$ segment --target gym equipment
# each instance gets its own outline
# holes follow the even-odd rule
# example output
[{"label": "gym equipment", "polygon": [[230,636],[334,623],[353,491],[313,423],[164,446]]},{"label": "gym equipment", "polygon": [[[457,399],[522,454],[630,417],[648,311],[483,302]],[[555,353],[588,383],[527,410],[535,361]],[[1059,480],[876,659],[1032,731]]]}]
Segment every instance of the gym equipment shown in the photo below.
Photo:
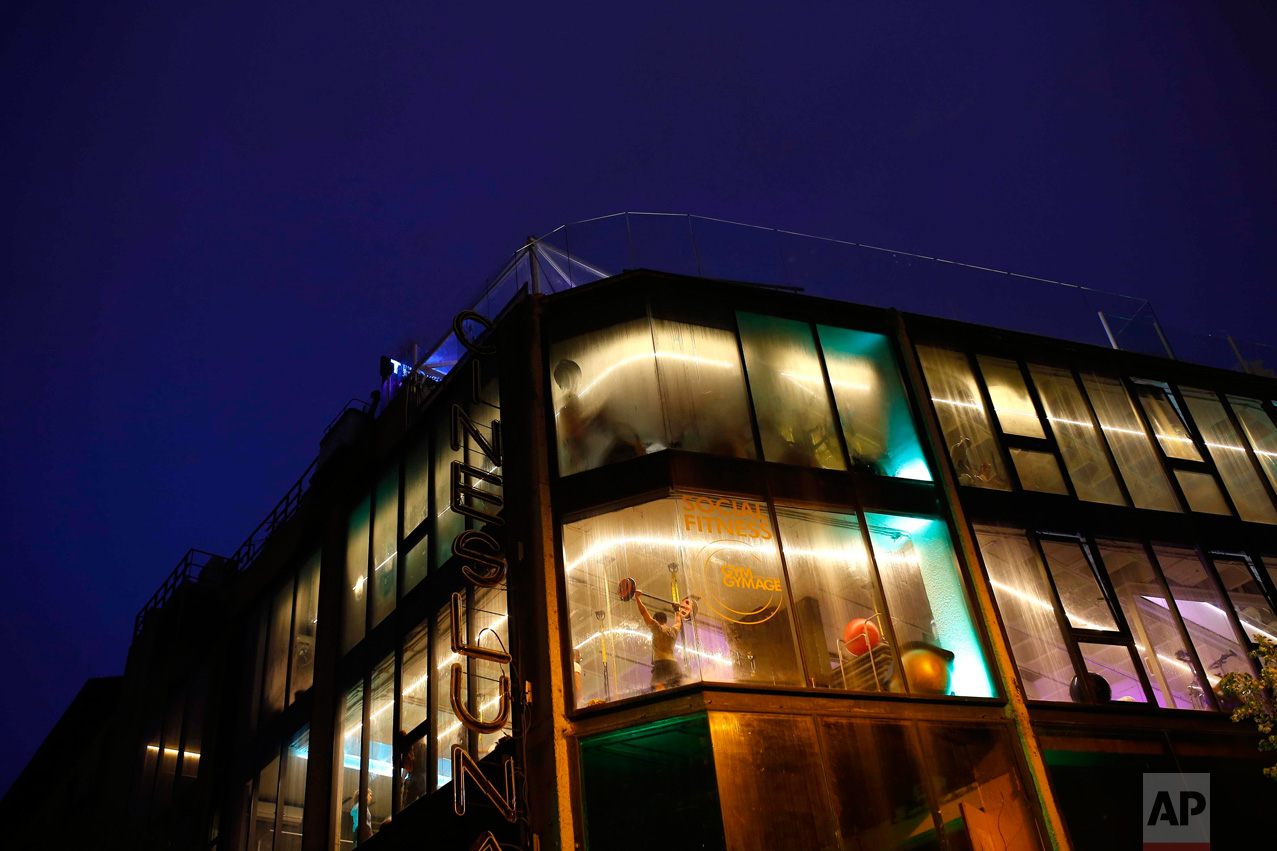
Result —
[{"label": "gym equipment", "polygon": [[860,656],[881,643],[881,635],[877,626],[873,621],[863,618],[857,618],[848,622],[843,631],[842,642],[849,653],[854,656]]},{"label": "gym equipment", "polygon": [[945,649],[925,642],[913,641],[902,645],[901,663],[909,689],[914,692],[943,695],[948,694],[950,690],[954,653]]},{"label": "gym equipment", "polygon": [[[698,607],[696,601],[690,597],[685,597],[680,604],[661,597],[650,595],[644,592],[643,596],[670,606],[671,610],[675,612],[682,612],[685,618],[690,621],[694,619]],[[628,602],[634,598],[639,591],[633,578],[625,577],[618,582],[617,592],[619,599],[623,602]]]},{"label": "gym equipment", "polygon": [[[1104,677],[1092,671],[1087,671],[1086,675],[1092,686],[1098,703],[1108,703],[1112,701],[1112,690],[1110,685]],[[1078,676],[1074,676],[1070,682],[1069,691],[1071,699],[1075,702],[1081,703],[1086,702],[1086,698],[1082,683]]]}]

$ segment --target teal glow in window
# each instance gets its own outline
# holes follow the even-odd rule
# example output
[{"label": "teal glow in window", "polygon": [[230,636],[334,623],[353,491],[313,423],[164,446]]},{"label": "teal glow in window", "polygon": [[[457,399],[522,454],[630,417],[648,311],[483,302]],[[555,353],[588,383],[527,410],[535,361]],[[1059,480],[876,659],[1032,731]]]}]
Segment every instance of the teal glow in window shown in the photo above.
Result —
[{"label": "teal glow in window", "polygon": [[996,695],[944,521],[932,518],[875,514],[866,514],[871,542],[898,643],[909,692],[988,697]]},{"label": "teal glow in window", "polygon": [[883,335],[820,325],[817,328],[841,425],[854,468],[866,468],[887,476],[933,481],[922,451],[888,338]]}]

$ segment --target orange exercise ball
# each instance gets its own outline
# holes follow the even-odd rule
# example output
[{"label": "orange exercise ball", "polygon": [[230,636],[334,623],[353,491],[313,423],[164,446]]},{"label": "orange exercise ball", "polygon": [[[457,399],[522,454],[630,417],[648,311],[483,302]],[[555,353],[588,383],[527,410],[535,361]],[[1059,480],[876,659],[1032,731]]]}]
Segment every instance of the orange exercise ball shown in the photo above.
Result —
[{"label": "orange exercise ball", "polygon": [[881,640],[879,629],[873,621],[863,618],[857,618],[847,622],[842,635],[843,644],[853,656],[860,656],[879,644]]},{"label": "orange exercise ball", "polygon": [[922,693],[943,695],[949,693],[951,684],[953,655],[950,651],[922,642],[909,642],[902,654],[901,661],[908,686],[913,691]]}]

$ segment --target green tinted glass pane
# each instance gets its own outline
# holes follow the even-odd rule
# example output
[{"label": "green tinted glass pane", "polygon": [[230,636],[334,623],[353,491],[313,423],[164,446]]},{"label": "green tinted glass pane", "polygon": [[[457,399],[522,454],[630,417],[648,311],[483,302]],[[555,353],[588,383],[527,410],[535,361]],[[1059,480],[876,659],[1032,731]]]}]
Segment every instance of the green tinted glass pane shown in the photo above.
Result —
[{"label": "green tinted glass pane", "polygon": [[713,849],[726,849],[708,718],[703,715],[668,720],[585,739],[580,744],[584,819],[587,847],[592,851],[650,851],[653,847]]},{"label": "green tinted glass pane", "polygon": [[928,481],[932,478],[921,449],[889,340],[884,335],[818,325],[818,332],[841,425],[854,467],[867,468],[884,475]]}]

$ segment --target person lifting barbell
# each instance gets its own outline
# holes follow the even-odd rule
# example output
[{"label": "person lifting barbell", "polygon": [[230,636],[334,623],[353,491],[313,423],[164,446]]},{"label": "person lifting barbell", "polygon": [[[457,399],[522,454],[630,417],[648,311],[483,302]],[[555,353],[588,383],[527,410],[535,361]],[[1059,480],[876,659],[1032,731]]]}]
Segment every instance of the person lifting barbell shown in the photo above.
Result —
[{"label": "person lifting barbell", "polygon": [[680,685],[683,679],[682,670],[674,652],[678,637],[682,630],[684,621],[690,618],[693,606],[688,602],[672,605],[676,619],[671,626],[667,612],[659,610],[653,614],[649,612],[642,600],[643,593],[636,588],[632,579],[626,579],[621,582],[619,597],[623,600],[633,599],[637,604],[641,617],[651,632],[652,654],[651,686],[653,690],[662,690]]}]

